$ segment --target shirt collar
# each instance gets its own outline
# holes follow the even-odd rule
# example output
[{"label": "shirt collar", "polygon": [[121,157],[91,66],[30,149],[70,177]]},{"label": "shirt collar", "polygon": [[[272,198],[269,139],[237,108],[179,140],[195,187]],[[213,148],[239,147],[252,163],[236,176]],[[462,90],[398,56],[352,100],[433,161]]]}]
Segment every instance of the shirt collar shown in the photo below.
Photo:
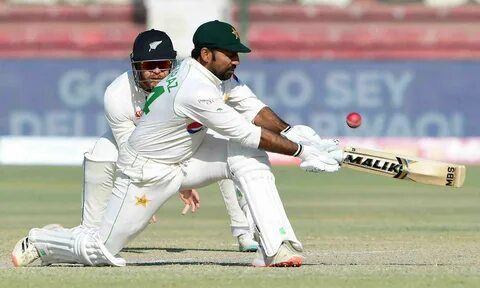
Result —
[{"label": "shirt collar", "polygon": [[222,81],[218,78],[211,72],[202,65],[196,60],[190,57],[186,59],[192,64],[193,68],[194,67],[208,79],[214,84],[218,87],[221,87],[222,83]]}]

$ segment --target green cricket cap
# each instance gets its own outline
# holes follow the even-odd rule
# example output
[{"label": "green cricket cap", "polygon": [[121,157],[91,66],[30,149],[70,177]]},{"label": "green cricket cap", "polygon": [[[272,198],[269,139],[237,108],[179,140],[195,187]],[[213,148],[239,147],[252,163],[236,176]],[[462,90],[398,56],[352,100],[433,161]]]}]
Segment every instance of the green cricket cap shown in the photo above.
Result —
[{"label": "green cricket cap", "polygon": [[240,42],[239,34],[235,28],[231,25],[227,23],[216,20],[214,21],[206,22],[198,27],[193,36],[193,42],[195,48],[200,48],[204,47],[209,48],[216,48],[223,49],[234,52],[248,53],[252,51]]}]

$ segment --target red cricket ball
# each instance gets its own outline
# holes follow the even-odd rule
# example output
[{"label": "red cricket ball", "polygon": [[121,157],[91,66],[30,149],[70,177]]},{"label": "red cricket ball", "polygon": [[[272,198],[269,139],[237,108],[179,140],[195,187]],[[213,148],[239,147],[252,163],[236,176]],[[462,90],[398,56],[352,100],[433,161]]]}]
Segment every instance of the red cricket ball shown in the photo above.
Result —
[{"label": "red cricket ball", "polygon": [[347,115],[346,120],[347,125],[351,128],[356,128],[360,126],[362,121],[362,118],[360,114],[356,112],[352,112]]}]

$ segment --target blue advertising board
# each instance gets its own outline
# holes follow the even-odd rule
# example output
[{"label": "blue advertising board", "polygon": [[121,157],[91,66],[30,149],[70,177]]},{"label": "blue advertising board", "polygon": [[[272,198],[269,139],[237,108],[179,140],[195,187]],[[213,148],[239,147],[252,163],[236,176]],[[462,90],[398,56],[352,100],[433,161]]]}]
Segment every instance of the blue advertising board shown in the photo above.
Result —
[{"label": "blue advertising board", "polygon": [[[237,71],[238,76],[266,103],[278,114],[292,124],[305,124],[311,126],[323,136],[422,137],[459,137],[480,136],[480,129],[478,111],[480,104],[480,82],[476,80],[480,74],[480,62],[458,61],[356,61],[286,60],[277,61],[259,60],[243,60]],[[70,60],[38,59],[12,60],[2,59],[0,63],[0,135],[65,136],[97,136],[103,134],[106,128],[103,111],[103,91],[112,80],[130,67],[128,60]],[[357,111],[363,115],[363,125],[357,129],[350,129],[345,123],[345,116],[351,111]]]}]

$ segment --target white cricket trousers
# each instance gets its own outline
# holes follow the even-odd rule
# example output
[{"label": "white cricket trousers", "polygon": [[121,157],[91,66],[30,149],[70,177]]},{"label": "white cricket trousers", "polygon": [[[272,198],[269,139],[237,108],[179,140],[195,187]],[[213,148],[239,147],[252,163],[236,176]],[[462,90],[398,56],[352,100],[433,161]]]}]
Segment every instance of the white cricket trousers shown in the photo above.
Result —
[{"label": "white cricket trousers", "polygon": [[117,172],[112,196],[106,210],[105,216],[100,227],[100,239],[104,242],[107,249],[114,255],[119,252],[122,248],[147,226],[149,220],[160,207],[172,196],[179,191],[194,188],[198,188],[230,177],[228,172],[227,159],[227,140],[207,134],[201,146],[190,159],[180,164],[168,165],[156,162],[151,159],[144,158],[136,154],[127,143],[123,146],[117,164]]},{"label": "white cricket trousers", "polygon": [[190,159],[179,164],[166,165],[153,160],[144,158],[135,153],[128,144],[123,146],[117,162],[117,177],[115,181],[112,197],[107,207],[105,217],[101,224],[99,237],[111,254],[115,255],[130,241],[147,226],[149,220],[158,209],[173,195],[180,190],[201,187],[228,178],[234,180],[245,197],[249,207],[263,248],[267,256],[274,256],[284,240],[301,245],[295,235],[287,216],[275,185],[274,177],[270,170],[270,164],[265,152],[255,149],[243,147],[236,143],[207,134],[199,148]]},{"label": "white cricket trousers", "polygon": [[[110,130],[97,140],[93,148],[85,154],[84,165],[84,181],[82,197],[82,220],[81,224],[88,227],[99,227],[103,218],[105,210],[111,195],[113,187],[115,170],[115,163],[118,158],[118,149],[114,138]],[[229,180],[219,181],[219,184],[229,217],[233,236],[236,237],[239,235],[250,231],[251,221],[246,215],[242,207],[246,204],[243,198],[237,198],[235,188],[232,181]]]}]

